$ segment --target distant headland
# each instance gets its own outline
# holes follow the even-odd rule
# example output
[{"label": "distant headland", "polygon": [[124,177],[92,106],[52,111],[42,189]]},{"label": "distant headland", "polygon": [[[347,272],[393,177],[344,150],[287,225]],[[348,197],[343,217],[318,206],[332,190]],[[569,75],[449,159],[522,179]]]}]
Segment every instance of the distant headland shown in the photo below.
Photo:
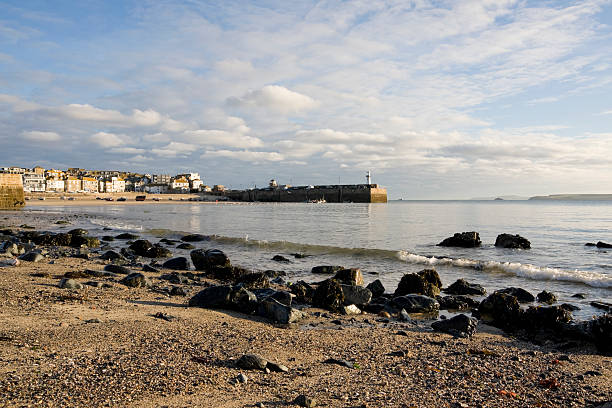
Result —
[{"label": "distant headland", "polygon": [[530,197],[529,200],[553,200],[584,201],[612,201],[612,194],[553,194],[555,195],[539,196]]}]

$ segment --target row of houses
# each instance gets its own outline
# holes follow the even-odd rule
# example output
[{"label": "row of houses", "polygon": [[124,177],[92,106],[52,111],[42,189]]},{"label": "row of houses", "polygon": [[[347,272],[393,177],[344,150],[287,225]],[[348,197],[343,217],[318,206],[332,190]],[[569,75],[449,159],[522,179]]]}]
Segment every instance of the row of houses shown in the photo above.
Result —
[{"label": "row of houses", "polygon": [[[24,192],[77,192],[96,193],[100,192],[117,193],[127,192],[168,193],[184,193],[206,191],[214,191],[209,187],[204,185],[198,173],[188,173],[171,176],[167,174],[140,174],[127,172],[88,170],[76,168],[70,168],[65,171],[53,169],[46,169],[38,166],[32,169],[13,167],[6,167],[0,168],[0,173],[22,174]],[[217,191],[224,186],[214,186]]]}]

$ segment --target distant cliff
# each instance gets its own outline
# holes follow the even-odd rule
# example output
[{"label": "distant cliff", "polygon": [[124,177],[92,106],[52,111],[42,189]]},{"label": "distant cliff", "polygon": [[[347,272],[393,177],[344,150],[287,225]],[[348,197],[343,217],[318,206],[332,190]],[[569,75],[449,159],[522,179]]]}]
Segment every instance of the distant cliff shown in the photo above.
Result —
[{"label": "distant cliff", "polygon": [[538,196],[530,197],[529,200],[551,200],[586,201],[612,201],[612,194],[554,194],[556,195]]}]

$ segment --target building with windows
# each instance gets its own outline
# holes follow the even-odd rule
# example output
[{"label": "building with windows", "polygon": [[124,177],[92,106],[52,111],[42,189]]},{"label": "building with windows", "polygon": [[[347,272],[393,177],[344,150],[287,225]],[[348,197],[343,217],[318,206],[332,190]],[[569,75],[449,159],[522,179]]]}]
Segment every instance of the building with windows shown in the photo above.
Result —
[{"label": "building with windows", "polygon": [[46,192],[46,181],[44,175],[37,173],[29,172],[22,175],[24,192]]},{"label": "building with windows", "polygon": [[65,183],[65,191],[70,193],[74,193],[82,190],[82,183],[80,179],[76,177],[72,176],[70,176],[66,178]]},{"label": "building with windows", "polygon": [[92,177],[82,177],[81,180],[81,188],[84,192],[91,193],[97,193],[99,190],[98,180]]}]

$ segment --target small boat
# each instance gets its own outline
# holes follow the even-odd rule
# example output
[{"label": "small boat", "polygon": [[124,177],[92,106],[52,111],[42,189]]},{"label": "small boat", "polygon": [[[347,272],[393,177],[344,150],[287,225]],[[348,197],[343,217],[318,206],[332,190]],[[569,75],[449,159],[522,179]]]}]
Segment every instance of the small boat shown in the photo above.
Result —
[{"label": "small boat", "polygon": [[314,203],[318,204],[322,203],[326,203],[328,202],[324,199],[319,199],[317,200],[309,200],[308,203]]},{"label": "small boat", "polygon": [[139,195],[135,197],[135,201],[145,201],[146,197],[146,195]]},{"label": "small boat", "polygon": [[155,201],[159,201],[162,200],[158,197],[154,197],[153,200]]},{"label": "small boat", "polygon": [[122,201],[120,202],[127,201],[127,198],[125,197],[120,197],[116,200],[118,201]]}]

